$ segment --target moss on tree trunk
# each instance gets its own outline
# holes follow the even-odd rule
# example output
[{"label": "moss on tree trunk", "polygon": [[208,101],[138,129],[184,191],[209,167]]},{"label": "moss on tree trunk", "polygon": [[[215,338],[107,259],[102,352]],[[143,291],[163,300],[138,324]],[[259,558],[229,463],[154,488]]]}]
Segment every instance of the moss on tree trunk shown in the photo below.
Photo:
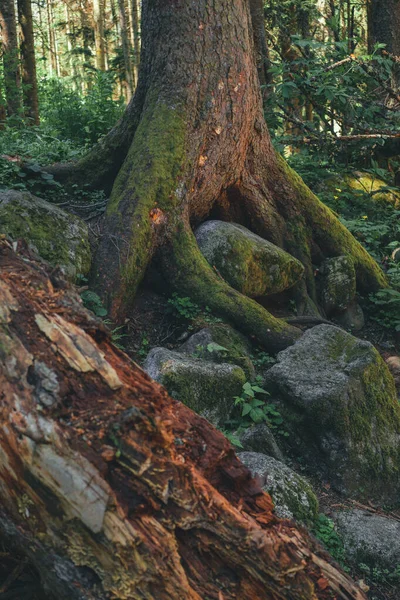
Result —
[{"label": "moss on tree trunk", "polygon": [[228,3],[222,0],[174,1],[143,1],[143,43],[138,92],[121,121],[99,146],[76,166],[75,176],[97,185],[114,182],[101,240],[95,261],[95,285],[109,305],[114,319],[123,319],[128,313],[138,286],[156,252],[161,258],[165,273],[175,289],[209,306],[247,334],[255,337],[272,352],[293,343],[301,333],[228,286],[203,259],[190,230],[212,215],[239,223],[291,253],[305,265],[305,277],[300,296],[309,295],[315,302],[314,265],[327,257],[345,254],[354,259],[360,290],[373,290],[386,285],[385,277],[374,261],[328,208],[321,203],[273,149],[263,115],[249,3],[245,0]]}]

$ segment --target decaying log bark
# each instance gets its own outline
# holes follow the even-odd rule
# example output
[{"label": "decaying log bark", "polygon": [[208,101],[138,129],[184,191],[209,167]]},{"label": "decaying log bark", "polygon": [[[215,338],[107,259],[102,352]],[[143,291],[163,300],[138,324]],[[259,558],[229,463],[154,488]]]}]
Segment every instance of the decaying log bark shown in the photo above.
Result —
[{"label": "decaying log bark", "polygon": [[0,538],[31,561],[40,573],[45,586],[56,600],[113,599],[219,599],[362,599],[364,595],[329,559],[314,540],[291,522],[278,520],[272,512],[272,502],[236,457],[228,441],[206,421],[172,398],[114,345],[101,322],[83,308],[76,292],[55,271],[51,271],[21,248],[17,251],[3,238],[0,249]]}]

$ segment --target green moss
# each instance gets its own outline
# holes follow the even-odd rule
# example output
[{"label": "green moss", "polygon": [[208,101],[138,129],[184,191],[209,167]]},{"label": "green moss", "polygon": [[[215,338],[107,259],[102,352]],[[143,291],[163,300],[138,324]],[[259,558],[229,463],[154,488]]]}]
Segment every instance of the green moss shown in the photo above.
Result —
[{"label": "green moss", "polygon": [[198,370],[177,365],[170,369],[166,363],[163,375],[162,382],[171,395],[185,404],[199,414],[203,415],[210,421],[217,425],[225,423],[234,405],[234,397],[241,394],[242,387],[246,380],[246,376],[240,367],[233,367],[230,371],[228,376],[217,370]]},{"label": "green moss", "polygon": [[86,225],[76,216],[65,213],[28,193],[14,192],[10,191],[0,195],[0,232],[5,233],[16,239],[20,238],[24,239],[32,245],[42,257],[54,266],[59,265],[65,268],[68,275],[73,278],[78,274],[87,274],[90,268],[91,260],[91,254]]},{"label": "green moss", "polygon": [[[126,260],[121,271],[124,289],[122,294],[127,302],[133,298],[155,247],[158,232],[168,226],[169,212],[181,202],[179,183],[184,165],[186,130],[185,111],[180,107],[171,107],[157,100],[157,93],[148,93],[145,108],[131,147],[114,185],[107,211],[109,216],[115,215],[119,222],[118,228],[124,231],[124,219],[131,223],[131,237],[128,241],[129,247],[126,251]],[[150,211],[157,211],[153,219]]]},{"label": "green moss", "polygon": [[208,306],[212,312],[225,318],[233,324],[242,332],[257,340],[267,349],[274,353],[288,346],[301,336],[301,331],[270,314],[259,304],[230,287],[210,266],[202,255],[192,232],[187,230],[184,224],[181,222],[176,224],[176,233],[173,238],[171,252],[167,252],[165,257],[171,281],[177,292],[183,295],[187,295],[202,306]]},{"label": "green moss", "polygon": [[242,368],[246,375],[247,379],[252,379],[254,375],[254,367],[250,358],[250,348],[243,336],[230,327],[222,324],[216,324],[209,327],[212,333],[212,337],[215,342],[221,346],[227,349],[226,357],[223,358],[224,362],[236,364]]},{"label": "green moss", "polygon": [[239,225],[228,223],[211,221],[201,226],[196,234],[200,249],[213,268],[214,266],[226,281],[237,290],[250,297],[259,297],[279,293],[295,285],[301,278],[304,272],[304,268],[301,262],[280,248],[267,241],[260,238]]},{"label": "green moss", "polygon": [[[378,202],[391,204],[396,209],[400,208],[400,192],[385,189],[389,186],[386,183],[386,182],[373,176],[372,174],[359,172],[361,173],[355,173],[354,176],[348,175],[344,177],[343,183],[351,189],[364,192],[369,195],[374,202]],[[336,179],[336,185],[342,185]]]},{"label": "green moss", "polygon": [[[370,292],[388,285],[384,274],[376,262],[338,219],[333,212],[316,197],[309,189],[298,174],[293,171],[281,156],[277,153],[277,161],[283,177],[289,182],[293,190],[297,207],[305,224],[305,232],[310,228],[313,238],[326,256],[335,256],[346,255],[352,258],[356,269],[357,281],[361,290]],[[309,234],[305,233],[304,243],[309,246],[307,239]]]}]

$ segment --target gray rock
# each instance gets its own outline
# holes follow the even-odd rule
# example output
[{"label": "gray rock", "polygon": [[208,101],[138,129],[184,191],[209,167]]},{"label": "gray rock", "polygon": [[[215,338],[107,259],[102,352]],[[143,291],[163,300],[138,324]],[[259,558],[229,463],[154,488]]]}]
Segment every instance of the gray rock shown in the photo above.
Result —
[{"label": "gray rock", "polygon": [[363,310],[357,302],[353,302],[344,312],[339,314],[335,315],[335,321],[344,328],[349,329],[355,331],[359,331],[363,329],[365,324],[365,320]]},{"label": "gray rock", "polygon": [[365,563],[371,567],[378,566],[392,570],[400,564],[400,522],[390,518],[358,509],[352,509],[335,513],[334,518],[338,531],[343,540],[347,556],[355,563]]},{"label": "gray rock", "polygon": [[356,292],[356,276],[354,264],[351,258],[343,256],[326,259],[322,264],[319,270],[320,301],[323,308],[328,316],[337,311],[344,311],[353,302]]},{"label": "gray rock", "polygon": [[282,518],[294,519],[304,523],[310,525],[315,521],[318,515],[318,500],[311,486],[305,478],[299,475],[281,462],[269,456],[254,452],[241,452],[237,455],[243,463],[247,466],[254,476],[258,476],[262,485],[264,490],[270,494],[275,504],[275,513]]},{"label": "gray rock", "polygon": [[4,233],[15,239],[22,238],[43,258],[53,265],[61,267],[69,278],[74,280],[77,274],[87,274],[90,268],[91,256],[87,225],[75,215],[69,214],[57,207],[27,192],[9,190],[0,193],[0,233]]},{"label": "gray rock", "polygon": [[284,463],[284,456],[278,445],[272,432],[266,423],[260,423],[246,429],[243,432],[239,437],[241,443],[243,447],[244,451],[250,451],[264,454],[272,457]]},{"label": "gray rock", "polygon": [[143,366],[144,370],[154,379],[165,387],[172,397],[182,402],[206,418],[215,425],[221,425],[227,420],[234,405],[234,397],[241,394],[243,385],[246,381],[246,377],[242,369],[236,365],[226,364],[216,364],[189,357],[184,354],[162,348],[153,348],[148,355]]},{"label": "gray rock", "polygon": [[386,365],[375,348],[371,345],[334,326],[320,325],[308,331],[292,346],[278,354],[278,362],[266,372],[264,385],[270,392],[283,417],[285,428],[290,434],[288,440],[294,453],[303,459],[313,472],[328,478],[334,487],[343,493],[357,495],[361,493],[389,501],[397,501],[400,488],[399,474],[400,466],[400,410],[393,379]]},{"label": "gray rock", "polygon": [[[241,334],[229,326],[224,324],[211,324],[211,325],[193,334],[185,343],[181,345],[178,351],[203,359],[210,362],[235,364],[241,367],[249,380],[253,379],[255,374],[255,370],[251,360],[251,347],[247,339]],[[219,345],[222,349],[217,349]]]},{"label": "gray rock", "polygon": [[279,293],[293,286],[303,276],[304,268],[299,261],[278,247],[256,235],[245,228],[237,224],[218,221],[206,221],[195,232],[197,242],[201,251],[209,263],[214,267],[230,285],[242,293],[250,297],[259,297]]}]

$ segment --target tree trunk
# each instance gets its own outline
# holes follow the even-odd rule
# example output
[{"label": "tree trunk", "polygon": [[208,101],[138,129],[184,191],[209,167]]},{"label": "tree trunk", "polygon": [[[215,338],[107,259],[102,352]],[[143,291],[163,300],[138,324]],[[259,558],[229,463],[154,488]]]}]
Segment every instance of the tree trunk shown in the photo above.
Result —
[{"label": "tree trunk", "polygon": [[386,44],[386,50],[390,53],[400,57],[400,5],[398,0],[368,0],[368,27],[369,51],[372,52],[375,44],[380,43]]},{"label": "tree trunk", "polygon": [[118,0],[119,13],[120,21],[120,33],[122,44],[124,58],[125,72],[125,76],[127,85],[128,95],[128,101],[130,101],[133,94],[134,88],[133,74],[131,58],[130,53],[130,44],[128,34],[128,30],[126,14],[125,0]]},{"label": "tree trunk", "polygon": [[54,74],[58,76],[58,68],[57,53],[55,36],[53,19],[52,0],[47,0],[47,11],[48,29],[49,51],[50,56],[49,65],[49,72],[51,78]]},{"label": "tree trunk", "polygon": [[264,119],[258,76],[255,64],[253,34],[248,1],[240,0],[228,4],[221,0],[175,0],[173,4],[161,0],[143,1],[142,24],[142,58],[137,92],[121,121],[91,153],[74,167],[57,167],[51,172],[93,184],[109,184],[116,176],[95,261],[96,287],[110,305],[112,318],[119,320],[128,314],[137,289],[152,259],[159,261],[172,288],[225,318],[273,352],[292,344],[301,334],[298,329],[273,316],[257,303],[231,288],[206,261],[199,251],[192,229],[210,216],[240,223],[300,259],[305,267],[304,283],[298,294],[302,301],[307,294],[315,301],[314,267],[325,257],[347,255],[354,259],[360,290],[370,291],[386,285],[385,277],[374,261],[328,208],[319,201],[273,149]]},{"label": "tree trunk", "polygon": [[268,49],[266,37],[264,11],[264,0],[250,0],[250,10],[251,14],[257,67],[262,93],[262,97],[265,98],[268,96],[268,91],[267,86],[272,83],[272,78],[269,71],[270,67],[269,51]]},{"label": "tree trunk", "polygon": [[140,0],[129,0],[130,2],[131,13],[132,31],[132,42],[134,50],[134,73],[135,85],[138,80],[138,75],[140,63],[140,5]]},{"label": "tree trunk", "polygon": [[7,112],[8,116],[17,115],[21,115],[21,97],[18,43],[14,0],[2,0],[0,7],[0,27],[2,39],[3,64],[4,70],[5,92],[7,107]]},{"label": "tree trunk", "polygon": [[96,59],[96,67],[98,70],[105,71],[105,53],[104,30],[104,0],[93,0],[93,11],[94,33],[95,37]]},{"label": "tree trunk", "polygon": [[33,23],[31,0],[18,0],[18,13],[19,23],[21,30],[21,39],[20,46],[22,69],[22,81],[24,88],[24,99],[25,115],[30,118],[33,124],[39,125],[39,111],[36,66],[34,42]]},{"label": "tree trunk", "polygon": [[[375,44],[379,43],[386,44],[386,51],[395,56],[400,57],[400,2],[397,0],[369,0],[368,5],[368,39],[369,51],[372,52]],[[394,63],[394,74],[393,78],[395,86],[400,86],[400,66]]]},{"label": "tree trunk", "polygon": [[335,565],[310,536],[291,522],[275,518],[271,500],[236,457],[229,442],[206,421],[172,398],[113,345],[101,322],[82,308],[79,297],[53,269],[49,278],[43,263],[37,263],[27,251],[17,256],[4,238],[0,243],[0,537],[8,549],[26,556],[35,566],[50,597],[59,600],[129,600],[135,598],[158,600],[242,599],[295,600],[333,599],[362,600],[365,596]]}]

